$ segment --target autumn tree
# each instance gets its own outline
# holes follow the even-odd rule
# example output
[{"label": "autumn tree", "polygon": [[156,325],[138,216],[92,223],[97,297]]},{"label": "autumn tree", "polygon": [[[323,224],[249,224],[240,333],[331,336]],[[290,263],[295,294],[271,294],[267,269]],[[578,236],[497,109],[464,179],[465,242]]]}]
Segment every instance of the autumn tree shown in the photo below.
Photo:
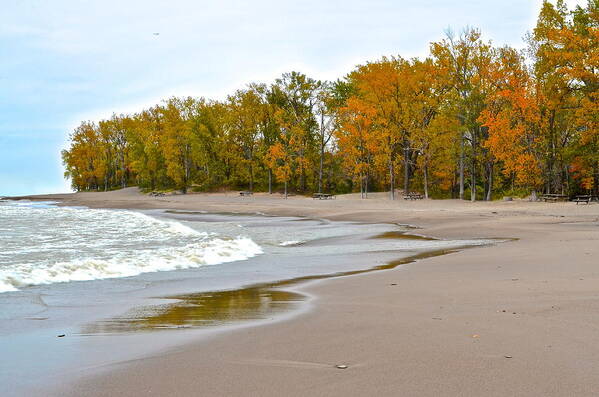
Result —
[{"label": "autumn tree", "polygon": [[322,194],[323,184],[323,177],[325,152],[333,136],[336,125],[337,113],[342,100],[336,92],[333,85],[329,83],[323,83],[319,85],[316,95],[316,103],[314,110],[317,123],[316,137],[318,142],[319,156],[318,181],[318,192]]},{"label": "autumn tree", "polygon": [[[407,62],[401,58],[388,58],[384,57],[380,61],[368,63],[359,67],[349,75],[349,79],[356,88],[357,97],[376,111],[376,124],[380,150],[377,153],[377,158],[388,170],[390,198],[395,199],[395,177],[398,151],[402,148],[409,150],[409,143],[408,130],[404,124],[403,109],[405,105],[405,92],[400,75],[401,68],[407,67]],[[409,157],[404,155],[404,167],[409,171]],[[404,185],[408,185],[406,180]]]},{"label": "autumn tree", "polygon": [[284,197],[288,198],[288,184],[291,177],[294,163],[292,143],[290,141],[292,137],[291,133],[287,134],[282,134],[278,142],[268,148],[265,158],[265,162],[270,169],[274,170],[274,174],[278,181],[282,181],[284,184]]},{"label": "autumn tree", "polygon": [[435,61],[441,69],[447,70],[451,78],[454,95],[454,108],[456,112],[455,116],[461,124],[460,139],[459,176],[459,198],[464,199],[466,150],[468,144],[470,163],[470,182],[471,200],[475,201],[477,197],[477,170],[480,161],[484,159],[484,154],[480,150],[480,146],[484,133],[479,118],[485,107],[485,100],[490,88],[490,83],[487,72],[492,58],[492,47],[490,43],[485,43],[481,37],[481,32],[475,29],[466,29],[459,37],[455,37],[452,32],[447,32],[447,39],[431,44],[431,53]]},{"label": "autumn tree", "polygon": [[230,139],[234,142],[235,146],[234,152],[241,156],[243,164],[247,164],[247,171],[249,182],[249,191],[253,191],[254,181],[254,170],[257,162],[256,155],[262,136],[264,105],[260,96],[255,90],[250,88],[246,90],[239,90],[233,95],[228,98],[228,118],[227,122],[230,133]]},{"label": "autumn tree", "polygon": [[185,193],[190,183],[192,166],[192,147],[195,138],[191,131],[189,122],[193,104],[193,100],[189,98],[182,99],[178,98],[171,98],[162,106],[158,108],[163,126],[163,133],[161,137],[161,147],[165,162],[166,170],[167,175],[173,180],[175,187]]},{"label": "autumn tree", "polygon": [[75,190],[106,190],[136,185],[145,190],[203,191],[244,187],[272,192],[274,181],[283,184],[286,197],[290,188],[298,192],[331,190],[346,191],[359,182],[363,197],[370,190],[388,189],[393,200],[397,176],[403,174],[403,192],[422,188],[426,197],[432,194],[464,197],[467,188],[471,199],[492,199],[496,191],[535,190],[574,194],[583,191],[599,193],[599,0],[587,0],[586,5],[568,9],[564,1],[544,1],[534,30],[528,36],[526,53],[508,47],[498,48],[483,39],[480,31],[470,28],[430,45],[430,56],[421,58],[385,57],[359,65],[346,76],[334,82],[319,81],[298,72],[285,73],[272,83],[252,83],[221,101],[192,97],[173,98],[132,114],[118,114],[97,122],[83,121],[70,135],[70,147],[62,152],[65,173]]},{"label": "autumn tree", "polygon": [[[587,175],[587,187],[593,186],[597,194],[599,178],[598,138],[599,66],[599,2],[595,0],[588,0],[586,7],[578,6],[570,12],[563,1],[559,0],[554,4],[544,1],[537,23],[529,42],[533,59],[536,83],[543,98],[543,103],[539,111],[547,129],[546,144],[547,154],[545,159],[546,181],[546,191],[563,191],[566,187],[569,165],[575,156]],[[576,150],[570,152],[569,147],[575,144],[579,145]]]},{"label": "autumn tree", "polygon": [[370,105],[355,97],[351,97],[348,101],[347,106],[339,109],[338,115],[339,119],[338,123],[338,127],[335,131],[336,138],[343,164],[350,174],[360,182],[360,192],[362,198],[366,198],[368,193],[368,179],[370,174],[374,156],[378,153],[379,147],[374,126],[374,121],[376,117],[376,109]]},{"label": "autumn tree", "polygon": [[[266,84],[258,84],[254,83],[249,85],[251,90],[260,97],[261,106],[260,107],[259,127],[261,136],[261,143],[259,147],[260,157],[264,160],[271,147],[277,143],[280,136],[281,129],[277,121],[278,99],[278,91],[273,87]],[[273,194],[273,169],[269,166],[269,162],[263,161],[267,169],[267,177],[268,193]]]},{"label": "autumn tree", "polygon": [[312,161],[315,154],[315,145],[316,131],[318,127],[315,117],[315,110],[317,102],[317,96],[322,83],[297,72],[284,73],[281,78],[277,79],[272,87],[271,99],[277,108],[276,119],[281,131],[281,140],[293,161],[292,173],[297,173],[299,180],[298,186],[300,191],[305,191],[308,172],[313,172]]},{"label": "autumn tree", "polygon": [[542,183],[541,162],[542,151],[541,142],[542,127],[540,123],[539,110],[535,97],[533,80],[527,69],[523,56],[510,47],[505,47],[498,50],[496,59],[491,68],[491,77],[494,82],[495,89],[487,98],[487,105],[479,119],[488,130],[488,137],[482,145],[489,149],[494,159],[500,161],[503,174],[510,178],[514,178],[516,184],[529,188],[534,192]]},{"label": "autumn tree", "polygon": [[62,153],[62,158],[66,168],[65,176],[71,179],[73,188],[78,191],[97,189],[102,185],[106,168],[105,152],[104,143],[100,134],[97,124],[92,122],[82,122],[70,136],[71,144],[70,150],[64,150]]}]

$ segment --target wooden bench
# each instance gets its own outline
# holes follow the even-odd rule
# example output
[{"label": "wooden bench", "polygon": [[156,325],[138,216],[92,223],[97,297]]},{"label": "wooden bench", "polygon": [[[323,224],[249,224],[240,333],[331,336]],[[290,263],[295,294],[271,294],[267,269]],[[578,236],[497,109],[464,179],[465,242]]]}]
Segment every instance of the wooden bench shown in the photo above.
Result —
[{"label": "wooden bench", "polygon": [[576,202],[577,206],[580,203],[585,203],[588,205],[592,201],[594,197],[591,195],[579,195],[575,197],[576,198],[572,201]]},{"label": "wooden bench", "polygon": [[567,195],[557,194],[545,194],[541,196],[541,200],[542,200],[546,202],[552,202],[565,201],[569,200]]},{"label": "wooden bench", "polygon": [[313,199],[325,200],[334,199],[336,198],[336,196],[332,194],[318,193],[314,193],[312,197],[313,197]]},{"label": "wooden bench", "polygon": [[244,197],[248,196],[252,196],[250,195],[254,194],[250,191],[242,191],[238,193],[241,195],[240,196]]},{"label": "wooden bench", "polygon": [[420,200],[424,198],[423,194],[411,192],[403,196],[404,200]]},{"label": "wooden bench", "polygon": [[151,196],[156,197],[161,197],[165,196],[165,193],[160,192],[156,192],[154,191],[148,194]]}]

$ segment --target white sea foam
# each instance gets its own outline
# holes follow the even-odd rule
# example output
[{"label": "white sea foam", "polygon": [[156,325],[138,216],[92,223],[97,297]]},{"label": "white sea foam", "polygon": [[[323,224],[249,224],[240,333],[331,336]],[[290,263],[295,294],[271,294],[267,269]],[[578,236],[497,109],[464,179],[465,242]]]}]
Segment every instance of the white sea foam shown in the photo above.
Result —
[{"label": "white sea foam", "polygon": [[287,240],[289,241],[284,241],[279,243],[279,246],[292,246],[299,245],[303,243],[303,241],[297,240]]},{"label": "white sea foam", "polygon": [[82,258],[70,261],[40,264],[19,264],[3,267],[0,271],[0,292],[13,291],[24,286],[73,281],[77,281],[134,276],[143,273],[193,268],[247,259],[262,252],[259,246],[247,238],[240,238],[229,240],[214,238],[202,243],[189,245],[182,247],[165,248],[118,255],[111,259]]},{"label": "white sea foam", "polygon": [[14,291],[26,286],[64,282],[135,276],[143,273],[195,268],[248,259],[263,252],[261,247],[247,237],[241,236],[228,237],[197,230],[180,222],[161,220],[138,212],[107,210],[62,208],[47,206],[33,206],[22,203],[15,205],[3,203],[0,208],[0,292]]}]

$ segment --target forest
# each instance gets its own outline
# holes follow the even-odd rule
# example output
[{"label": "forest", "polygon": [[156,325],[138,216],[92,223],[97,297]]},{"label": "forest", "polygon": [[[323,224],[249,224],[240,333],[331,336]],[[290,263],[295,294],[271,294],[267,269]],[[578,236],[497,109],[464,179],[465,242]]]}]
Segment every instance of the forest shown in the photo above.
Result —
[{"label": "forest", "polygon": [[254,191],[308,194],[319,192],[337,193],[387,191],[393,199],[398,190],[422,192],[426,197],[492,200],[506,195],[523,197],[540,193],[578,194],[599,192],[599,0],[588,0],[586,5],[569,9],[563,1],[544,1],[534,29],[525,36],[525,49],[496,46],[473,27],[456,34],[447,31],[445,39],[430,44],[427,58],[384,57],[359,65],[337,81],[319,81],[299,72],[287,72],[271,83],[251,83],[222,100],[190,97],[174,97],[133,114],[115,114],[108,120],[82,122],[70,135],[70,147],[62,152],[65,174],[76,191],[109,190],[135,185],[147,191],[179,190],[183,193],[240,189]]}]

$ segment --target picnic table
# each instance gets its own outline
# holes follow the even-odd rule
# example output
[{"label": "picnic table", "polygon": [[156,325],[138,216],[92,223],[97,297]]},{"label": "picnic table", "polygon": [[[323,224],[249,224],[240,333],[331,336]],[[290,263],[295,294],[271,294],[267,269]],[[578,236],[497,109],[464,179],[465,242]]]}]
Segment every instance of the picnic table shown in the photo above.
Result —
[{"label": "picnic table", "polygon": [[247,196],[251,196],[253,193],[250,191],[241,191],[239,192],[240,196],[244,197]]},{"label": "picnic table", "polygon": [[580,203],[586,203],[587,205],[597,197],[595,197],[591,195],[577,195],[574,199],[573,201],[576,202],[577,206]]},{"label": "picnic table", "polygon": [[420,200],[424,198],[424,197],[422,194],[414,192],[411,192],[403,196],[404,200]]},{"label": "picnic table", "polygon": [[313,197],[313,199],[325,200],[332,199],[336,199],[336,196],[332,194],[318,193],[314,193],[312,197]]},{"label": "picnic table", "polygon": [[551,201],[549,202],[566,201],[568,200],[568,196],[567,195],[557,194],[545,194],[541,196],[541,200],[545,201],[546,202]]}]

